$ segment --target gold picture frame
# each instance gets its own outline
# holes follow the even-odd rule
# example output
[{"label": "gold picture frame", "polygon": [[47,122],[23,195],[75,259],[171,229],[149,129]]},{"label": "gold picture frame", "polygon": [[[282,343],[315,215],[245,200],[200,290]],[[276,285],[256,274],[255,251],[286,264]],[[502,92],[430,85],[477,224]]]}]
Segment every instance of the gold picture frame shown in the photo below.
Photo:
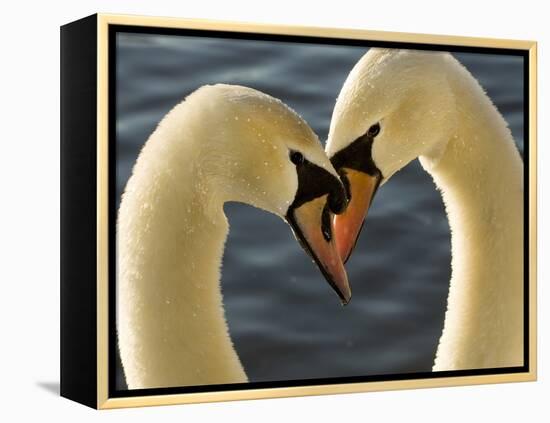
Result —
[{"label": "gold picture frame", "polygon": [[[499,383],[533,381],[537,378],[536,305],[537,148],[537,45],[535,41],[527,41],[346,29],[267,25],[190,19],[98,14],[62,27],[62,106],[62,162],[62,227],[62,308],[62,395],[95,408],[100,409],[298,396]],[[109,125],[109,111],[112,106],[109,91],[109,62],[113,57],[109,50],[109,29],[115,26],[173,29],[201,30],[303,37],[312,37],[387,43],[441,46],[442,51],[451,46],[485,49],[504,49],[524,52],[530,73],[524,77],[528,84],[528,122],[524,122],[528,135],[528,182],[528,249],[528,299],[528,332],[525,336],[528,349],[528,364],[524,370],[511,373],[429,377],[374,381],[200,392],[160,394],[153,392],[141,395],[109,396],[110,323],[109,318],[109,231],[113,214],[109,207],[109,140],[112,129]],[[81,206],[72,205],[74,191],[64,182],[84,171],[76,160],[81,147],[70,143],[85,128],[75,129],[76,114],[93,113],[92,105],[82,105],[83,96],[71,97],[71,93],[80,89],[80,83],[87,89],[93,89],[90,99],[95,101],[95,117],[89,116],[86,125],[94,125],[96,141],[87,153],[96,156],[94,174],[88,174],[82,184],[94,182],[95,190]],[[90,242],[92,234],[95,238],[94,249],[85,257],[75,257],[75,242]],[[79,82],[77,72],[69,66],[89,66],[90,63],[96,66],[87,82]],[[70,239],[69,231],[78,231],[77,227],[95,228],[95,233],[88,232],[86,241]],[[74,207],[90,208],[93,202],[96,208],[83,222],[71,214]],[[76,278],[78,266],[89,269],[91,279]],[[79,302],[83,316],[76,316],[75,302]],[[92,369],[79,377],[76,372],[84,367]],[[92,341],[95,349],[94,353],[85,353]],[[89,53],[80,50],[93,48]]]}]

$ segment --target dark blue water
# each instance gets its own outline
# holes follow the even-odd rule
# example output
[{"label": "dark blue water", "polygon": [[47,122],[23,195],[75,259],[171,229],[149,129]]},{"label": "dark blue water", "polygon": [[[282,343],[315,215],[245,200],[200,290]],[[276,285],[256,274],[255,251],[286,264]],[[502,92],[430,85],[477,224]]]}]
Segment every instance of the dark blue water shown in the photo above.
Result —
[{"label": "dark blue water", "polygon": [[[231,228],[223,262],[222,281],[227,316],[233,340],[251,381],[266,381],[430,371],[443,323],[450,272],[450,234],[441,199],[428,176],[415,161],[394,176],[378,193],[365,228],[347,268],[353,287],[353,299],[345,309],[316,268],[298,245],[286,224],[275,216],[242,204],[227,204],[225,208]],[[332,109],[345,77],[367,48],[170,36],[119,34],[117,41],[117,198],[121,194],[140,149],[161,118],[176,104],[201,85],[216,83],[240,84],[258,89],[283,100],[304,117],[323,141],[327,137]],[[523,151],[523,60],[519,57],[472,54],[455,54],[480,82],[508,122],[519,147]],[[118,369],[119,387],[124,386]]]}]

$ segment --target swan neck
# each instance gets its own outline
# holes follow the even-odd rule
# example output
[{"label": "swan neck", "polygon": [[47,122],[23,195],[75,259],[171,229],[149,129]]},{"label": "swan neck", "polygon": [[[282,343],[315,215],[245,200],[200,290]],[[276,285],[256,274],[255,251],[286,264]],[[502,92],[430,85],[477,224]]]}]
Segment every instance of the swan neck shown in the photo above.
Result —
[{"label": "swan neck", "polygon": [[449,221],[452,249],[452,271],[444,327],[436,357],[434,370],[522,366],[523,359],[523,164],[510,132],[502,118],[478,85],[471,82],[467,89],[461,86],[458,105],[460,128],[448,142],[444,154],[435,166],[423,165],[432,176],[442,195]]},{"label": "swan neck", "polygon": [[[200,154],[191,142],[174,144],[173,154],[162,153],[170,150],[171,139],[164,134],[162,143],[153,136],[144,149],[129,180],[119,212],[118,235],[119,274],[118,279],[118,329],[120,352],[129,389],[245,382],[246,377],[230,338],[225,316],[220,281],[220,271],[224,247],[228,232],[228,225],[223,210],[223,204],[208,174],[199,172]],[[174,152],[183,145],[187,145],[187,151]],[[182,158],[186,159],[187,166],[181,165]],[[162,156],[164,160],[150,160]]]}]

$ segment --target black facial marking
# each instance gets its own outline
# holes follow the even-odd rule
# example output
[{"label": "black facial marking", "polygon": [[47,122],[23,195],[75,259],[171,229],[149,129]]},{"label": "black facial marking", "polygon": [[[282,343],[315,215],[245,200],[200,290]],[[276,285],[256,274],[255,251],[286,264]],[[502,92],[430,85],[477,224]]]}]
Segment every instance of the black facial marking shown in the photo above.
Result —
[{"label": "black facial marking", "polygon": [[328,194],[328,203],[331,212],[338,214],[345,210],[347,206],[347,201],[344,187],[338,178],[325,169],[314,164],[305,159],[302,162],[296,165],[296,169],[298,177],[298,189],[294,201],[288,210],[295,209],[306,203],[322,196]]},{"label": "black facial marking", "polygon": [[[363,172],[372,176],[378,176],[382,179],[381,171],[377,168],[372,158],[372,146],[375,136],[379,133],[380,129],[379,123],[371,127],[364,135],[360,137],[343,149],[339,151],[331,158],[331,162],[338,173],[342,176],[341,170],[343,167]],[[371,128],[376,135],[371,135]],[[378,129],[374,129],[372,128],[378,125]]]}]

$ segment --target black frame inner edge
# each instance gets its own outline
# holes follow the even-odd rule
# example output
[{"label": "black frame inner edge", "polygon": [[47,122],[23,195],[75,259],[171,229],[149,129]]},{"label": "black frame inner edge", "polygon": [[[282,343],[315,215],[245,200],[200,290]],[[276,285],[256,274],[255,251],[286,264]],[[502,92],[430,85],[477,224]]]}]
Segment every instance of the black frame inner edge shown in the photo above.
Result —
[{"label": "black frame inner edge", "polygon": [[[174,28],[165,28],[110,24],[108,28],[108,103],[109,107],[108,126],[108,195],[109,199],[108,258],[108,324],[109,328],[108,341],[108,397],[112,398],[209,392],[324,385],[407,380],[522,373],[529,371],[529,236],[529,118],[530,114],[529,91],[529,50],[413,43],[407,42],[377,41],[309,36],[304,36]],[[354,46],[369,48],[374,47],[394,48],[519,56],[523,58],[524,82],[523,90],[524,104],[524,274],[524,365],[519,367],[509,367],[435,372],[398,373],[377,375],[278,381],[158,388],[123,390],[117,390],[115,382],[117,340],[116,335],[116,227],[116,211],[113,206],[116,202],[116,84],[112,83],[116,80],[116,36],[118,32],[148,34],[240,39],[247,40]]]}]

